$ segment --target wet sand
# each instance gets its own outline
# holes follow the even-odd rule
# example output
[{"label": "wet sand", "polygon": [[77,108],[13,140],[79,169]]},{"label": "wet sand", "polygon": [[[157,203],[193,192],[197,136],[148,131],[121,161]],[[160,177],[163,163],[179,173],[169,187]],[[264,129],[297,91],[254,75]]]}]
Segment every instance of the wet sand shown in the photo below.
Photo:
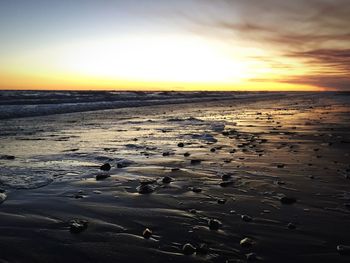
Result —
[{"label": "wet sand", "polygon": [[[279,95],[271,98],[231,100],[173,105],[165,105],[53,115],[41,117],[0,120],[0,170],[1,174],[0,217],[0,262],[251,262],[350,262],[347,247],[340,253],[336,246],[350,246],[350,96],[346,94],[294,94]],[[107,162],[112,168],[107,172],[99,168]]]}]

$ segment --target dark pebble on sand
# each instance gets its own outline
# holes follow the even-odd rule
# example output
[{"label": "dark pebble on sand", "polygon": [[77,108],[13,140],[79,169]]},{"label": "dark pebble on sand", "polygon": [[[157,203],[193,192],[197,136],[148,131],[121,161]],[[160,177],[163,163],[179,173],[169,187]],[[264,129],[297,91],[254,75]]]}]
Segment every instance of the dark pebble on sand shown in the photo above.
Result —
[{"label": "dark pebble on sand", "polygon": [[138,189],[138,193],[143,194],[148,194],[154,192],[155,189],[153,188],[155,187],[150,184],[142,184],[138,187],[137,191]]},{"label": "dark pebble on sand", "polygon": [[78,219],[74,219],[70,221],[70,232],[76,234],[81,232],[87,229],[88,225],[88,221],[86,220]]},{"label": "dark pebble on sand", "polygon": [[195,253],[196,249],[192,244],[188,243],[186,243],[183,247],[182,249],[184,254],[187,255],[191,255]]},{"label": "dark pebble on sand", "polygon": [[292,204],[296,202],[297,200],[295,198],[291,197],[282,197],[281,199],[280,197],[280,202],[283,204]]},{"label": "dark pebble on sand", "polygon": [[241,247],[245,248],[249,248],[252,247],[253,243],[253,240],[249,238],[245,238],[241,240],[240,243]]},{"label": "dark pebble on sand", "polygon": [[202,189],[198,187],[193,187],[192,190],[193,192],[198,193],[202,192]]},{"label": "dark pebble on sand", "polygon": [[4,202],[6,200],[7,196],[4,192],[1,192],[0,195],[0,204]]},{"label": "dark pebble on sand", "polygon": [[350,246],[340,245],[338,245],[337,248],[338,253],[341,255],[350,255]]},{"label": "dark pebble on sand", "polygon": [[170,177],[168,176],[164,176],[166,177],[163,177],[162,182],[166,184],[168,184],[174,180]]},{"label": "dark pebble on sand", "polygon": [[211,152],[215,152],[217,150],[215,148],[211,148],[210,150]]},{"label": "dark pebble on sand", "polygon": [[218,220],[214,219],[210,219],[208,222],[209,229],[212,230],[218,230],[220,228],[221,224],[222,223]]},{"label": "dark pebble on sand", "polygon": [[177,146],[180,147],[184,147],[184,143],[181,142],[180,144],[179,142]]},{"label": "dark pebble on sand", "polygon": [[253,220],[252,217],[251,217],[247,215],[241,215],[241,219],[246,222],[251,222]]},{"label": "dark pebble on sand", "polygon": [[247,261],[253,261],[257,260],[257,258],[256,254],[252,252],[253,253],[250,253],[246,254],[246,257]]},{"label": "dark pebble on sand", "polygon": [[223,181],[225,182],[220,182],[220,186],[223,187],[227,187],[228,186],[233,185],[234,182],[232,181]]},{"label": "dark pebble on sand", "polygon": [[286,166],[283,164],[279,164],[278,163],[277,168],[284,168]]},{"label": "dark pebble on sand", "polygon": [[184,152],[184,157],[189,157],[190,155],[190,153],[186,152],[185,154]]},{"label": "dark pebble on sand", "polygon": [[194,165],[202,163],[201,162],[201,160],[191,160],[191,164]]},{"label": "dark pebble on sand", "polygon": [[96,180],[102,180],[107,178],[111,176],[107,174],[98,174],[97,176],[96,174],[96,178],[95,176]]},{"label": "dark pebble on sand", "polygon": [[288,226],[287,224],[288,229],[292,230],[296,229],[296,225],[292,223],[288,223]]},{"label": "dark pebble on sand", "polygon": [[100,168],[100,169],[104,171],[109,171],[111,169],[111,165],[108,163],[103,164]]},{"label": "dark pebble on sand", "polygon": [[218,199],[217,202],[219,204],[225,204],[227,200],[225,199]]},{"label": "dark pebble on sand", "polygon": [[221,178],[223,181],[226,181],[232,178],[232,175],[230,173],[226,173],[222,175]]},{"label": "dark pebble on sand", "polygon": [[11,155],[5,155],[1,156],[1,159],[12,160],[16,159],[15,158],[15,156]]},{"label": "dark pebble on sand", "polygon": [[153,232],[148,228],[146,228],[143,232],[142,234],[145,239],[148,239],[152,236]]},{"label": "dark pebble on sand", "polygon": [[117,166],[117,168],[122,168],[126,167],[126,165],[122,163],[118,163]]},{"label": "dark pebble on sand", "polygon": [[208,245],[204,243],[203,243],[199,245],[196,250],[197,254],[206,255],[208,253],[209,249]]}]

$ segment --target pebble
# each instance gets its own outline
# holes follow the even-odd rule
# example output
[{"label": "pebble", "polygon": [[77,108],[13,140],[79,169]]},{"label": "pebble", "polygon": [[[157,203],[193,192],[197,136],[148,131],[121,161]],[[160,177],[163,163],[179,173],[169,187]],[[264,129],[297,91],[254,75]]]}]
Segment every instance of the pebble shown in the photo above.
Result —
[{"label": "pebble", "polygon": [[155,189],[153,188],[155,187],[150,184],[141,184],[138,188],[138,190],[137,188],[139,194],[148,194],[154,192]]},{"label": "pebble", "polygon": [[250,253],[246,254],[246,257],[247,261],[253,261],[257,260],[257,258],[256,254],[252,252],[253,253]]},{"label": "pebble", "polygon": [[230,173],[226,173],[222,175],[221,178],[223,181],[226,181],[232,178],[232,175]]},{"label": "pebble", "polygon": [[217,202],[219,204],[225,204],[227,200],[225,199],[218,199]]},{"label": "pebble", "polygon": [[104,171],[109,171],[111,169],[111,165],[108,163],[103,164],[100,168],[100,169]]},{"label": "pebble", "polygon": [[296,225],[292,223],[288,223],[287,227],[289,227],[287,228],[293,230],[296,229]]},{"label": "pebble", "polygon": [[1,159],[12,160],[16,159],[15,158],[15,156],[11,155],[5,155],[1,156]]},{"label": "pebble", "polygon": [[218,230],[220,228],[221,224],[222,223],[218,220],[214,219],[211,219],[208,221],[209,229],[214,230]]},{"label": "pebble", "polygon": [[278,163],[277,168],[284,168],[286,166],[283,164],[279,164]]},{"label": "pebble", "polygon": [[74,219],[70,221],[70,232],[76,234],[81,232],[87,229],[88,225],[88,221],[86,220],[78,219]]},{"label": "pebble", "polygon": [[192,244],[188,243],[186,243],[183,247],[182,249],[184,254],[187,255],[191,255],[195,253],[196,249]]},{"label": "pebble", "polygon": [[107,178],[111,176],[107,174],[97,174],[95,178],[97,179],[95,180],[102,180]]},{"label": "pebble", "polygon": [[166,177],[163,177],[162,182],[166,184],[168,184],[174,180],[170,177],[168,176],[164,176]]},{"label": "pebble", "polygon": [[176,145],[179,147],[184,147],[184,143],[181,142]]},{"label": "pebble", "polygon": [[202,163],[201,162],[201,160],[193,160],[195,159],[191,160],[191,164],[194,165]]},{"label": "pebble", "polygon": [[292,204],[296,202],[297,200],[295,198],[291,197],[282,197],[281,199],[280,197],[280,202],[283,204]]},{"label": "pebble", "polygon": [[197,187],[193,187],[192,190],[193,192],[198,193],[202,192],[202,188]]},{"label": "pebble", "polygon": [[337,248],[338,253],[341,255],[350,255],[350,246],[340,245],[338,245]]},{"label": "pebble", "polygon": [[184,157],[189,157],[190,155],[190,153],[186,152],[185,154],[184,152]]},{"label": "pebble", "polygon": [[220,182],[220,186],[222,187],[226,187],[231,185],[235,182],[231,181],[223,181],[225,182]]},{"label": "pebble", "polygon": [[240,243],[241,247],[245,248],[249,248],[252,247],[253,243],[253,240],[249,238],[245,238],[241,240]]},{"label": "pebble", "polygon": [[254,219],[253,218],[247,215],[241,215],[241,219],[246,222],[250,222]]},{"label": "pebble", "polygon": [[146,228],[143,232],[142,234],[145,239],[149,239],[152,235],[153,234],[152,230],[151,230],[148,228]]},{"label": "pebble", "polygon": [[206,255],[208,253],[209,249],[208,245],[204,243],[203,243],[198,246],[196,250],[197,254]]},{"label": "pebble", "polygon": [[4,202],[6,200],[7,196],[5,193],[0,193],[0,204]]}]

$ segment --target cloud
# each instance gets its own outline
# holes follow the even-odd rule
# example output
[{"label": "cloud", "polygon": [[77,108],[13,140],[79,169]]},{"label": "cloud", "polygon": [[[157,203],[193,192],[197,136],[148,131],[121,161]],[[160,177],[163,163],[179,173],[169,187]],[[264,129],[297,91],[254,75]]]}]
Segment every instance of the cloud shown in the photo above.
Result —
[{"label": "cloud", "polygon": [[[248,0],[244,1],[236,0],[198,1],[197,4],[205,2],[201,9],[202,17],[192,17],[199,27],[206,28],[201,31],[214,37],[220,37],[224,42],[255,47],[269,51],[277,56],[271,58],[261,57],[249,57],[253,59],[259,59],[268,63],[274,69],[287,69],[292,71],[293,67],[302,66],[308,69],[306,74],[297,76],[287,76],[280,81],[298,84],[309,84],[321,87],[328,87],[333,89],[350,90],[350,28],[349,24],[350,10],[350,1],[346,0],[295,0],[291,1],[271,0]],[[291,65],[285,62],[291,59],[298,62]],[[208,16],[202,15],[207,12]]]}]

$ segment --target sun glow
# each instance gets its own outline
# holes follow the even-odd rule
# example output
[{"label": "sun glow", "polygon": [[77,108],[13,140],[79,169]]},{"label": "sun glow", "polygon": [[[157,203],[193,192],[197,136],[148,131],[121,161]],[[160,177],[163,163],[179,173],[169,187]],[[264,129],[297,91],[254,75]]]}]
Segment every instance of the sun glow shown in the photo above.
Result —
[{"label": "sun glow", "polygon": [[225,50],[219,48],[213,44],[208,43],[195,38],[188,39],[176,37],[150,38],[138,38],[134,37],[125,39],[87,42],[67,47],[61,51],[59,62],[61,68],[69,72],[92,77],[149,82],[175,82],[196,83],[200,82],[219,83],[236,83],[244,79],[249,78],[254,76],[249,64],[238,56],[233,58],[228,56]]}]

